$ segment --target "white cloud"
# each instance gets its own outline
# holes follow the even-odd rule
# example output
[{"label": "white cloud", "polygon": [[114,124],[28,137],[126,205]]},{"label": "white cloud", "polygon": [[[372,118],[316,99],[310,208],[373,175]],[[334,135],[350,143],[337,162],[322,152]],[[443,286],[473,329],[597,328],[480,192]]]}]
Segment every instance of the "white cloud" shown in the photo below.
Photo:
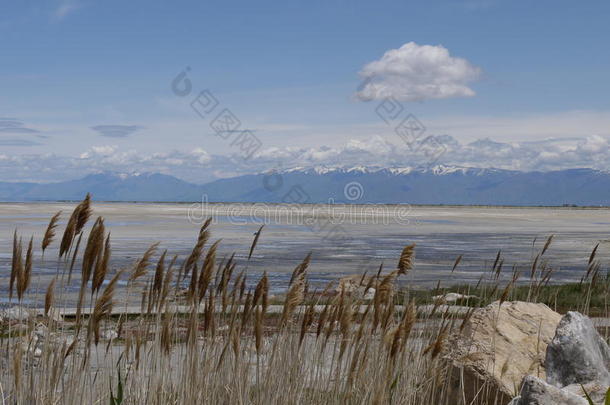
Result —
[{"label": "white cloud", "polygon": [[81,159],[87,159],[96,156],[107,156],[111,155],[116,152],[118,146],[114,145],[106,145],[104,146],[93,146],[89,151],[83,152],[80,156]]},{"label": "white cloud", "polygon": [[388,50],[380,59],[369,63],[363,68],[360,74],[364,80],[360,90],[355,94],[359,99],[365,101],[382,99],[390,97],[406,101],[420,101],[428,99],[441,99],[457,97],[470,97],[476,94],[467,84],[479,78],[481,70],[464,59],[451,56],[444,46],[419,45],[413,42],[409,42],[397,49]]},{"label": "white cloud", "polygon": [[70,14],[82,7],[82,5],[79,1],[73,0],[62,0],[59,4],[54,10],[53,17],[57,20],[61,20]]}]

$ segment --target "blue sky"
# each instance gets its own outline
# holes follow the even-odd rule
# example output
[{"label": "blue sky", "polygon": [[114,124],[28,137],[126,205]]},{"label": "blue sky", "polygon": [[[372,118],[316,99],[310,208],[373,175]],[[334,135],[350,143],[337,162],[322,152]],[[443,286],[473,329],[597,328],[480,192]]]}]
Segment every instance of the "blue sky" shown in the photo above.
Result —
[{"label": "blue sky", "polygon": [[[356,94],[366,65],[379,61],[371,76],[427,127],[427,134],[451,136],[444,163],[542,170],[585,165],[609,170],[607,140],[610,135],[610,55],[608,51],[610,2],[472,0],[437,2],[412,1],[208,2],[103,1],[62,0],[5,2],[0,5],[0,180],[61,180],[100,170],[160,171],[198,182],[263,169],[269,166],[371,164],[408,166],[417,162],[393,130],[374,112],[382,97],[365,102]],[[251,129],[263,146],[248,163],[240,159],[231,143],[216,134],[189,106],[192,97],[178,97],[171,92],[171,80],[188,65],[194,94],[208,88],[223,107],[229,108],[242,123],[240,129]],[[425,89],[417,98],[407,95],[415,79],[460,86],[447,96],[433,96]],[[442,48],[448,53],[438,71],[411,59],[418,52],[434,51]],[[392,65],[383,61],[386,51],[404,50],[404,58]],[[456,59],[465,62],[468,71],[438,78],[455,67]],[[422,77],[405,74],[402,63],[423,68]],[[471,142],[488,138],[494,140],[483,148]],[[399,68],[398,75],[384,76],[385,68]],[[403,46],[414,43],[410,54]],[[524,150],[532,154],[523,162]]]}]

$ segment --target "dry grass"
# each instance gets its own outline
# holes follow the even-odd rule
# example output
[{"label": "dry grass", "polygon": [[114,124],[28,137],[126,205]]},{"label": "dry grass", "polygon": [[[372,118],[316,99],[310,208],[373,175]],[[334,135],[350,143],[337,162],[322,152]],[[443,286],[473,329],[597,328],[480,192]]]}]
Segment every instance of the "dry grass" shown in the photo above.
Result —
[{"label": "dry grass", "polygon": [[[452,385],[452,370],[442,355],[449,334],[459,333],[465,322],[437,304],[422,317],[416,304],[431,301],[416,291],[399,289],[395,281],[414,267],[415,245],[407,245],[397,259],[396,270],[384,274],[382,266],[374,277],[360,279],[366,291],[375,288],[374,298],[364,302],[362,295],[343,291],[334,295],[330,286],[322,293],[312,294],[307,277],[311,253],[294,269],[285,297],[276,308],[270,305],[268,274],[264,273],[253,291],[246,291],[245,270],[264,228],[259,228],[249,249],[248,259],[241,264],[233,256],[219,263],[216,256],[220,240],[208,245],[211,234],[210,220],[202,226],[191,254],[185,258],[174,257],[168,261],[167,250],[157,256],[158,244],[151,245],[130,269],[113,269],[111,257],[111,240],[100,217],[89,230],[80,268],[75,273],[81,280],[76,318],[59,320],[53,315],[65,305],[62,300],[92,208],[89,195],[71,214],[59,244],[58,273],[46,289],[43,311],[23,322],[10,321],[3,325],[1,348],[0,393],[5,403],[94,404],[299,404],[465,404]],[[489,272],[477,286],[463,286],[458,290],[465,293],[476,290],[479,298],[474,306],[495,300],[526,299],[535,301],[545,296],[552,270],[546,257],[553,241],[550,237],[532,263],[526,287],[517,287],[521,273],[514,269],[507,284],[499,284],[505,263],[500,251]],[[33,268],[34,246],[31,238],[24,259],[22,238],[15,231],[9,293],[12,301],[14,289],[19,304],[27,297]],[[587,301],[579,309],[586,313],[590,304],[608,296],[608,281],[600,277],[595,248],[589,259],[589,268],[581,283]],[[141,313],[134,317],[122,312],[116,284],[125,278],[128,297],[132,292],[141,296]],[[41,245],[43,253],[53,242],[59,213],[52,218]],[[459,264],[461,256],[456,259],[452,272]]]}]

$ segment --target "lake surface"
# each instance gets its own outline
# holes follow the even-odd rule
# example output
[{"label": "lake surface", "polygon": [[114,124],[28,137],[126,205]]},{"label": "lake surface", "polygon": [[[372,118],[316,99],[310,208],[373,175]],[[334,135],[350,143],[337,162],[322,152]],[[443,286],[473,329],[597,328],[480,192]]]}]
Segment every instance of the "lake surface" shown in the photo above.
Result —
[{"label": "lake surface", "polygon": [[[293,269],[309,253],[313,253],[308,277],[314,286],[321,287],[329,281],[346,274],[374,273],[383,261],[386,270],[394,269],[401,251],[406,244],[417,243],[415,269],[402,280],[417,286],[433,286],[440,280],[443,285],[477,282],[483,272],[488,272],[500,248],[504,259],[505,278],[509,278],[513,265],[527,273],[532,259],[550,234],[555,234],[554,240],[546,255],[550,266],[555,267],[554,282],[580,279],[585,270],[590,252],[599,242],[598,256],[605,271],[610,255],[610,209],[548,208],[511,208],[400,206],[370,205],[361,206],[333,205],[295,206],[264,204],[150,204],[134,203],[93,203],[94,215],[87,228],[86,235],[96,216],[104,216],[107,230],[111,232],[112,254],[112,269],[130,266],[152,242],[160,242],[160,249],[184,257],[190,253],[203,219],[210,215],[214,217],[211,241],[221,238],[219,259],[234,252],[242,268],[246,265],[248,252],[254,233],[262,223],[266,224],[252,258],[247,264],[250,283],[255,283],[260,273],[267,271],[271,278],[273,290],[280,291],[285,287]],[[72,203],[1,203],[0,208],[0,298],[6,300],[12,248],[12,235],[16,228],[26,241],[33,234],[37,253],[32,289],[43,289],[57,270],[57,246],[67,219],[76,204]],[[61,209],[63,213],[55,242],[47,251],[45,261],[40,260],[40,241],[51,216]],[[456,271],[452,273],[451,269],[456,257],[461,254],[463,258]]]}]

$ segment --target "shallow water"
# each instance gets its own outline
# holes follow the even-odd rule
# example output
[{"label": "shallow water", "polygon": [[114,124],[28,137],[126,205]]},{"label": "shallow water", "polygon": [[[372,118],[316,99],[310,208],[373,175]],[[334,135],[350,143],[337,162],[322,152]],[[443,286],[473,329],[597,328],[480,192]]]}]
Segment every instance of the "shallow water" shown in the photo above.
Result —
[{"label": "shallow water", "polygon": [[[269,273],[273,289],[278,291],[284,288],[294,267],[311,251],[313,255],[308,276],[313,285],[320,288],[330,280],[347,273],[375,272],[383,261],[385,269],[393,269],[404,245],[417,242],[415,269],[403,280],[417,286],[434,285],[439,279],[443,285],[467,282],[476,283],[483,272],[487,272],[500,248],[504,259],[505,277],[509,277],[513,265],[527,273],[532,259],[550,234],[555,234],[554,241],[546,255],[551,266],[555,268],[554,281],[579,280],[586,268],[588,257],[595,244],[599,243],[598,256],[605,264],[609,256],[610,240],[609,233],[610,209],[544,208],[520,208],[369,206],[297,206],[250,204],[194,204],[94,203],[94,216],[101,215],[112,235],[113,269],[129,265],[152,243],[160,241],[160,249],[168,249],[168,255],[187,255],[194,244],[202,218],[213,215],[212,240],[222,237],[219,258],[234,253],[244,267],[254,233],[262,222],[266,224],[252,259],[247,263],[249,279],[253,284],[263,270]],[[0,298],[6,298],[12,246],[12,235],[15,228],[26,240],[33,234],[37,251],[49,218],[59,210],[63,211],[57,236],[44,261],[37,259],[34,273],[33,290],[39,282],[43,287],[57,271],[57,245],[67,218],[75,204],[65,203],[0,203]],[[454,260],[461,253],[463,258],[456,272],[450,273]]]}]

